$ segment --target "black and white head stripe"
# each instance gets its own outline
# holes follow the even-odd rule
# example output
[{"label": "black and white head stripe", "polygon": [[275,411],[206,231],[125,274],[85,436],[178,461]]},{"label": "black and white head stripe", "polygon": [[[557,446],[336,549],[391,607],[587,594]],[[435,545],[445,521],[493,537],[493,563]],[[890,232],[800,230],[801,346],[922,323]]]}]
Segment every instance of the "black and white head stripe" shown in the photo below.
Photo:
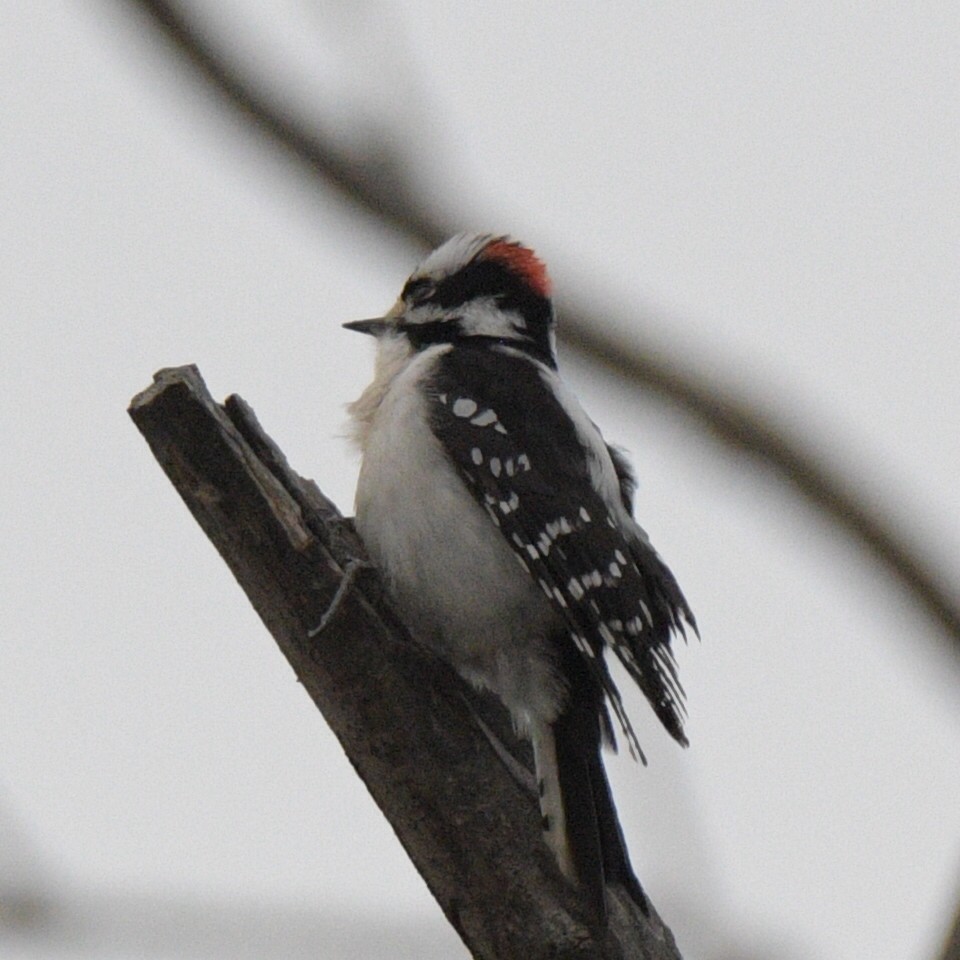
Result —
[{"label": "black and white head stripe", "polygon": [[[440,356],[427,387],[430,425],[475,500],[480,503],[514,552],[524,574],[533,577],[562,618],[569,637],[603,691],[632,748],[643,757],[602,654],[609,648],[622,662],[672,736],[684,744],[682,693],[670,647],[672,634],[696,623],[674,578],[638,528],[625,529],[591,481],[589,456],[568,413],[543,379],[549,371],[505,346],[466,343]],[[632,482],[620,456],[615,459],[624,499],[628,500]],[[605,718],[607,733],[612,737],[609,718]]]},{"label": "black and white head stripe", "polygon": [[554,340],[555,319],[550,296],[550,285],[544,265],[530,249],[505,237],[463,234],[454,237],[427,257],[411,275],[400,296],[405,311],[400,325],[416,348],[444,342],[459,342],[467,338],[514,343],[518,348],[552,367],[556,366]]}]

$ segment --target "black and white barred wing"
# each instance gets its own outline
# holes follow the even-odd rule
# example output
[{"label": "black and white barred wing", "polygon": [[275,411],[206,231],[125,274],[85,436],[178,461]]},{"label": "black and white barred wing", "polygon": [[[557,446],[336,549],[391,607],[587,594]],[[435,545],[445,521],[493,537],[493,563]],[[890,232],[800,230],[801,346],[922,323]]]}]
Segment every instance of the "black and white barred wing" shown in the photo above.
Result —
[{"label": "black and white barred wing", "polygon": [[634,751],[641,752],[601,653],[609,647],[626,667],[671,735],[684,744],[682,695],[670,647],[671,633],[695,622],[672,575],[643,536],[624,530],[591,482],[588,456],[569,417],[544,383],[537,366],[493,347],[455,350],[442,356],[427,388],[431,426],[470,491],[566,623],[570,637],[600,683]]}]

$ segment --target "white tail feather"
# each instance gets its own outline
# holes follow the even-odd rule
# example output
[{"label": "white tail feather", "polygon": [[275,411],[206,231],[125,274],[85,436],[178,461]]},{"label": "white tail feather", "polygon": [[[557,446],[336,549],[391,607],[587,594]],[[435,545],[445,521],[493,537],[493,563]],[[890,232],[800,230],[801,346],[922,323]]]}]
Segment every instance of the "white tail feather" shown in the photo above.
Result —
[{"label": "white tail feather", "polygon": [[569,880],[576,882],[577,878],[568,836],[566,817],[561,795],[555,736],[551,725],[543,723],[531,728],[530,733],[533,748],[538,791],[544,838],[554,855],[561,871]]}]

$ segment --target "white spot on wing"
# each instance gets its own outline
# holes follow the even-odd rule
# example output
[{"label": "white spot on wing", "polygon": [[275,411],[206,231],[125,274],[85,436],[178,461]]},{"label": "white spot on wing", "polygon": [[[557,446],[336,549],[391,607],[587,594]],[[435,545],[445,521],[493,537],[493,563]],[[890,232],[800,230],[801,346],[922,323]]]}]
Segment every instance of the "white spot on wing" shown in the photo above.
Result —
[{"label": "white spot on wing", "polygon": [[579,634],[573,633],[571,635],[579,651],[587,656],[592,655],[588,644],[585,638]]},{"label": "white spot on wing", "polygon": [[475,401],[469,398],[461,397],[456,400],[452,406],[452,410],[455,416],[464,418],[473,416],[477,409],[477,405]]},{"label": "white spot on wing", "polygon": [[645,619],[648,625],[653,626],[652,616],[649,607],[645,604],[643,600],[640,600],[639,603]]},{"label": "white spot on wing", "polygon": [[471,458],[474,464],[478,465],[482,464],[483,460],[483,456],[482,452],[479,447],[474,447],[471,451]]},{"label": "white spot on wing", "polygon": [[494,477],[499,477],[501,472],[502,467],[501,460],[495,457],[490,459],[489,466]]},{"label": "white spot on wing", "polygon": [[486,409],[470,420],[471,424],[477,426],[487,426],[494,423],[498,420],[497,414],[492,409]]},{"label": "white spot on wing", "polygon": [[591,521],[591,517],[589,513],[586,508],[581,506],[579,513],[580,517],[585,523],[589,523]]}]

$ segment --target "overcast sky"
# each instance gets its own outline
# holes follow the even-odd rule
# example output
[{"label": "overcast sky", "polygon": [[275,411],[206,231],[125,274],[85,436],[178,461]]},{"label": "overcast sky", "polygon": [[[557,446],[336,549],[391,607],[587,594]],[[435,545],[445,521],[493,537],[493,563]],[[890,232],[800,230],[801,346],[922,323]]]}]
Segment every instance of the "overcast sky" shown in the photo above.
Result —
[{"label": "overcast sky", "polygon": [[[0,7],[2,380],[0,490],[0,897],[41,890],[51,909],[17,932],[0,912],[0,952],[9,957],[272,956],[462,957],[466,954],[243,595],[154,462],[124,408],[160,366],[197,362],[215,396],[242,393],[297,468],[349,512],[358,464],[344,437],[344,407],[371,377],[371,346],[338,326],[389,306],[419,253],[346,208],[231,116],[121,0],[49,1]],[[858,482],[864,497],[906,531],[955,592],[960,579],[960,149],[960,9],[954,4],[559,4],[313,3],[194,2],[205,24],[270,89],[356,143],[382,129],[456,226],[515,234],[547,259],[557,293],[623,316],[630,332],[763,405]],[[960,894],[960,661],[896,583],[770,473],[720,447],[687,418],[564,357],[564,369],[606,436],[630,449],[641,479],[636,512],[686,589],[704,640],[680,651],[692,748],[678,751],[634,695],[629,702],[651,766],[611,761],[614,788],[637,870],[688,959],[919,960],[933,957]]]}]

